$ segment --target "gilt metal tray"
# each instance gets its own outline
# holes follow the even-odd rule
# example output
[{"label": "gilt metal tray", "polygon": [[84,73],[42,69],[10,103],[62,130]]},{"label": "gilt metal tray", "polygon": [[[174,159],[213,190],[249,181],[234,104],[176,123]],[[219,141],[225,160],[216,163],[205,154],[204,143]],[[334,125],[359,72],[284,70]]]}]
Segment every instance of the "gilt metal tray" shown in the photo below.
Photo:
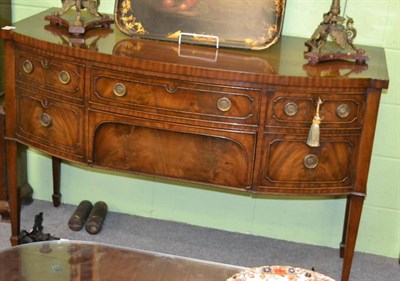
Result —
[{"label": "gilt metal tray", "polygon": [[282,30],[285,7],[285,0],[117,0],[115,6],[115,24],[124,33],[130,36],[158,40],[175,41],[181,43],[201,44],[225,47],[260,50],[267,48],[278,41]]}]

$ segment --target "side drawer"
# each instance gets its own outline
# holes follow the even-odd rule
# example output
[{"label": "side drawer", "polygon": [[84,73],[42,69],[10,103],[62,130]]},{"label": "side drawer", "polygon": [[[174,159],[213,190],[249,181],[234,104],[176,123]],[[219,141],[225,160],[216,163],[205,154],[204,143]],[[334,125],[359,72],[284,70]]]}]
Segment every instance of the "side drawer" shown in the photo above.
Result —
[{"label": "side drawer", "polygon": [[267,105],[266,126],[270,126],[308,128],[312,122],[316,112],[318,98],[321,98],[322,102],[319,113],[322,119],[321,128],[347,128],[358,129],[362,127],[362,119],[365,102],[365,95],[361,93],[345,94],[333,93],[317,93],[311,94],[293,93],[277,92],[272,94]]},{"label": "side drawer", "polygon": [[337,136],[338,135],[324,136],[320,143],[320,147],[309,147],[305,142],[306,136],[300,135],[285,135],[265,134],[263,140],[263,144],[259,185],[264,188],[277,189],[295,189],[300,190],[296,193],[310,193],[315,188],[328,188],[327,192],[334,192],[334,190],[329,190],[329,188],[348,188],[352,185],[356,162],[357,153],[359,145],[359,136],[355,135]]},{"label": "side drawer", "polygon": [[38,148],[46,151],[51,150],[56,150],[64,153],[73,154],[81,158],[83,154],[83,129],[84,127],[83,108],[74,104],[59,101],[39,95],[33,94],[28,91],[17,88],[17,134],[19,139],[26,143]]},{"label": "side drawer", "polygon": [[17,81],[24,83],[32,87],[48,90],[50,94],[57,94],[61,96],[77,99],[83,99],[84,83],[84,65],[74,63],[46,55],[42,55],[17,49],[16,54],[16,77]]},{"label": "side drawer", "polygon": [[251,186],[256,138],[256,131],[235,132],[172,124],[150,121],[142,119],[117,116],[91,110],[89,114],[89,132],[90,142],[88,150],[93,153],[87,157],[92,160],[94,166],[100,166],[115,170],[144,174],[217,186],[241,189],[247,189]]},{"label": "side drawer", "polygon": [[246,89],[234,87],[226,87],[209,84],[191,83],[182,81],[165,79],[138,75],[128,75],[118,72],[108,71],[92,68],[91,73],[92,90],[90,98],[92,102],[148,112],[152,112],[160,114],[169,115],[180,116],[192,119],[197,119],[212,120],[244,124],[258,124],[258,111],[260,90],[256,89]]}]

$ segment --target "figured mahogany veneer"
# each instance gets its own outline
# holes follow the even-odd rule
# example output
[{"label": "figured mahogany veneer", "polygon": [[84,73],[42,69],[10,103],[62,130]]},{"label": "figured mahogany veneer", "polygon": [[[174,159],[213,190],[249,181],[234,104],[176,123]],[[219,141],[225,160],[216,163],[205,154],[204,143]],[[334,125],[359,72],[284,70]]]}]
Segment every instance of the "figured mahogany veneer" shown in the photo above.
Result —
[{"label": "figured mahogany veneer", "polygon": [[[111,170],[122,171],[251,192],[284,195],[327,195],[348,197],[341,254],[344,258],[342,281],[348,281],[366,187],[381,90],[389,85],[383,49],[364,47],[372,60],[366,65],[358,66],[345,61],[311,66],[302,58],[304,40],[300,38],[282,37],[278,44],[261,52],[225,50],[133,39],[128,39],[117,30],[93,30],[79,40],[75,37],[65,40],[65,32],[47,26],[43,18],[50,10],[17,23],[16,31],[2,31],[1,36],[5,41],[7,59],[6,126],[7,168],[12,224],[12,242],[16,244],[19,231],[19,207],[16,182],[17,168],[16,164],[17,142],[38,149],[53,157],[54,192],[53,197],[55,206],[60,204],[60,162],[64,160]],[[319,97],[321,101],[320,114],[322,118],[320,147],[309,147],[306,142]]]}]

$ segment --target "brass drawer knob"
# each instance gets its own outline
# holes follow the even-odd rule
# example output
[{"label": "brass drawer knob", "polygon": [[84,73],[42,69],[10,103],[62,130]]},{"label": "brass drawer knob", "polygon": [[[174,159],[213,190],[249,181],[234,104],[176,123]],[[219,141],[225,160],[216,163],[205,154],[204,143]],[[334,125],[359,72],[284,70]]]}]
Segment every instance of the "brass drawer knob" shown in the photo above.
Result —
[{"label": "brass drawer knob", "polygon": [[336,112],[337,116],[341,118],[345,118],[349,116],[350,114],[350,107],[346,104],[342,104],[337,107]]},{"label": "brass drawer knob", "polygon": [[284,108],[284,111],[286,115],[291,117],[296,115],[298,112],[298,106],[297,104],[293,102],[290,102],[286,104]]},{"label": "brass drawer knob", "polygon": [[71,80],[70,74],[66,71],[65,72],[64,70],[59,73],[59,81],[63,84],[65,85],[69,83]]},{"label": "brass drawer knob", "polygon": [[22,68],[23,66],[23,71],[28,74],[32,73],[34,68],[32,62],[29,60],[25,60],[23,63]]},{"label": "brass drawer knob", "polygon": [[116,96],[121,97],[125,96],[127,92],[125,85],[121,83],[117,83],[114,85],[113,92]]},{"label": "brass drawer knob", "polygon": [[220,98],[217,103],[217,106],[220,111],[225,112],[230,110],[232,105],[230,100],[228,98],[224,97],[222,98]]},{"label": "brass drawer knob", "polygon": [[40,116],[39,120],[41,125],[44,127],[49,127],[51,125],[52,121],[52,119],[50,115],[46,113],[42,113]]},{"label": "brass drawer knob", "polygon": [[310,154],[306,156],[305,157],[303,161],[304,165],[307,169],[313,169],[317,167],[318,163],[318,158],[317,156],[313,154]]}]

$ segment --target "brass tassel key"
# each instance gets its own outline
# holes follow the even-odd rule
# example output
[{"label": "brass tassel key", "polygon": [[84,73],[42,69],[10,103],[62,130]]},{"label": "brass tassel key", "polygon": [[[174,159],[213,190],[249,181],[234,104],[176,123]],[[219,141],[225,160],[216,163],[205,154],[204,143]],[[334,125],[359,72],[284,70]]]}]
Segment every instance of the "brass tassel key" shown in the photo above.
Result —
[{"label": "brass tassel key", "polygon": [[322,119],[319,115],[320,105],[324,102],[322,102],[321,98],[318,98],[316,113],[313,119],[311,127],[309,133],[307,141],[307,145],[311,147],[319,147],[320,145],[320,126],[319,126],[323,118]]}]

